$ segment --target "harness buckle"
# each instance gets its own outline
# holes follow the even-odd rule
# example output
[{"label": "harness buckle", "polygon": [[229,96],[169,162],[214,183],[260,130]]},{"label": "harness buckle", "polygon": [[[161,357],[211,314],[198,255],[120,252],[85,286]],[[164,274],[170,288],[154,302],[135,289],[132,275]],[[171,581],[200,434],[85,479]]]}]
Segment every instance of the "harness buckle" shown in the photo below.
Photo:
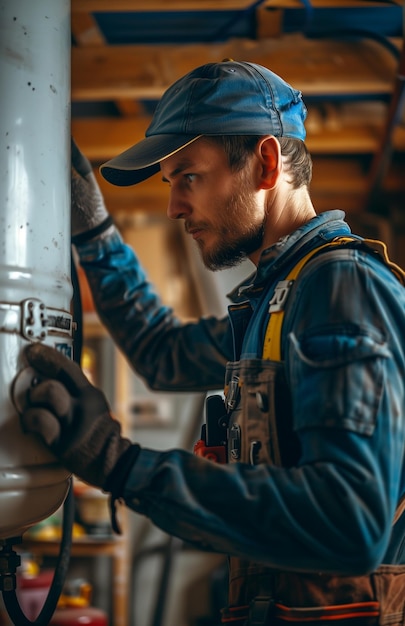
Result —
[{"label": "harness buckle", "polygon": [[289,294],[290,289],[294,282],[293,280],[283,280],[278,282],[276,286],[272,297],[269,302],[269,313],[278,312],[284,310],[284,306],[286,301]]},{"label": "harness buckle", "polygon": [[249,626],[270,626],[270,620],[273,614],[274,601],[273,598],[266,596],[256,596],[252,601],[250,605],[248,622]]}]

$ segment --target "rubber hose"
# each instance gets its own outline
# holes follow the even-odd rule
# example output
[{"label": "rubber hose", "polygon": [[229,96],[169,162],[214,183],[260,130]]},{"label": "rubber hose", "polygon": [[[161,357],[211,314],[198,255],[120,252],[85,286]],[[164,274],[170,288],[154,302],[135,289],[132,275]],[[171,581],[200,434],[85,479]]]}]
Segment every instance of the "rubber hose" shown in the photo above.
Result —
[{"label": "rubber hose", "polygon": [[72,541],[71,536],[71,531],[74,519],[74,499],[72,482],[71,478],[67,496],[64,503],[63,512],[63,529],[60,550],[51,586],[46,599],[40,613],[34,621],[29,620],[23,612],[19,604],[15,590],[3,591],[3,598],[6,609],[10,618],[16,626],[47,626],[50,622],[55,610],[64,584],[70,558],[71,545]]}]

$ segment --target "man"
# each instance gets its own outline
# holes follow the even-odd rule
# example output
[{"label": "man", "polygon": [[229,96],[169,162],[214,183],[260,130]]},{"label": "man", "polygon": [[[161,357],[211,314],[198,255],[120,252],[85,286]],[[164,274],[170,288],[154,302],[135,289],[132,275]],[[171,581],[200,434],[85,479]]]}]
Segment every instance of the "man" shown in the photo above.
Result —
[{"label": "man", "polygon": [[[300,93],[264,67],[249,63],[226,61],[199,67],[175,83],[161,99],[144,139],[101,167],[102,176],[115,185],[133,185],[159,171],[170,188],[168,217],[184,220],[186,232],[196,241],[206,266],[213,270],[234,265],[247,256],[258,267],[253,277],[233,293],[228,319],[207,318],[182,325],[154,292],[132,250],[125,246],[108,214],[88,162],[74,146],[73,159],[76,169],[72,187],[73,240],[92,288],[99,315],[136,371],[156,390],[213,390],[225,383],[225,403],[215,411],[218,429],[225,423],[227,463],[219,464],[180,449],[163,452],[145,449],[121,437],[119,424],[112,418],[103,394],[90,385],[78,367],[54,350],[38,343],[26,349],[27,360],[45,379],[30,391],[29,407],[22,416],[23,428],[39,435],[69,470],[150,518],[157,526],[203,549],[230,554],[229,606],[223,611],[223,623],[246,624],[343,622],[404,624],[405,576],[401,503],[405,490],[404,470],[405,292],[389,264],[351,233],[342,212],[335,210],[317,215],[310,199],[311,161],[304,144],[306,111]],[[269,320],[284,311],[281,337],[268,333]],[[313,252],[294,282],[289,274],[309,252]]]}]

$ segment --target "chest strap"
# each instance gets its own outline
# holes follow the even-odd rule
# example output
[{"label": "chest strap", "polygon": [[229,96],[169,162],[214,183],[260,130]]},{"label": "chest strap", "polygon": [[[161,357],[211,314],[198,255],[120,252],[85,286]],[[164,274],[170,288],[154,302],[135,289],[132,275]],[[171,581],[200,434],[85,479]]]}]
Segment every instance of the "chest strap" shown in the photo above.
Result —
[{"label": "chest strap", "polygon": [[378,254],[400,282],[405,285],[405,273],[403,269],[389,259],[386,246],[382,241],[367,239],[359,240],[353,237],[345,237],[341,236],[312,250],[299,260],[297,264],[292,268],[284,280],[279,282],[276,287],[274,294],[269,304],[269,309],[270,317],[264,339],[262,357],[265,360],[281,361],[281,333],[285,310],[284,306],[291,288],[294,282],[305,265],[312,257],[323,249],[339,246],[349,243],[358,242],[365,245],[373,252]]}]

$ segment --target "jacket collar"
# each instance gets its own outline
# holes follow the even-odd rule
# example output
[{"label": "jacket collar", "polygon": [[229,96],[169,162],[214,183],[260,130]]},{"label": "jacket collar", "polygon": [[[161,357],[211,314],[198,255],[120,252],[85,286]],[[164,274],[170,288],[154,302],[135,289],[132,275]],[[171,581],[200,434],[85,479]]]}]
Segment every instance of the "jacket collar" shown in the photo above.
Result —
[{"label": "jacket collar", "polygon": [[345,212],[336,209],[322,213],[313,218],[298,229],[284,237],[262,252],[256,271],[238,285],[228,294],[228,298],[235,304],[246,300],[247,295],[269,281],[274,274],[282,270],[284,266],[290,265],[293,258],[298,258],[314,247],[337,236],[350,233],[350,228],[344,220]]}]

